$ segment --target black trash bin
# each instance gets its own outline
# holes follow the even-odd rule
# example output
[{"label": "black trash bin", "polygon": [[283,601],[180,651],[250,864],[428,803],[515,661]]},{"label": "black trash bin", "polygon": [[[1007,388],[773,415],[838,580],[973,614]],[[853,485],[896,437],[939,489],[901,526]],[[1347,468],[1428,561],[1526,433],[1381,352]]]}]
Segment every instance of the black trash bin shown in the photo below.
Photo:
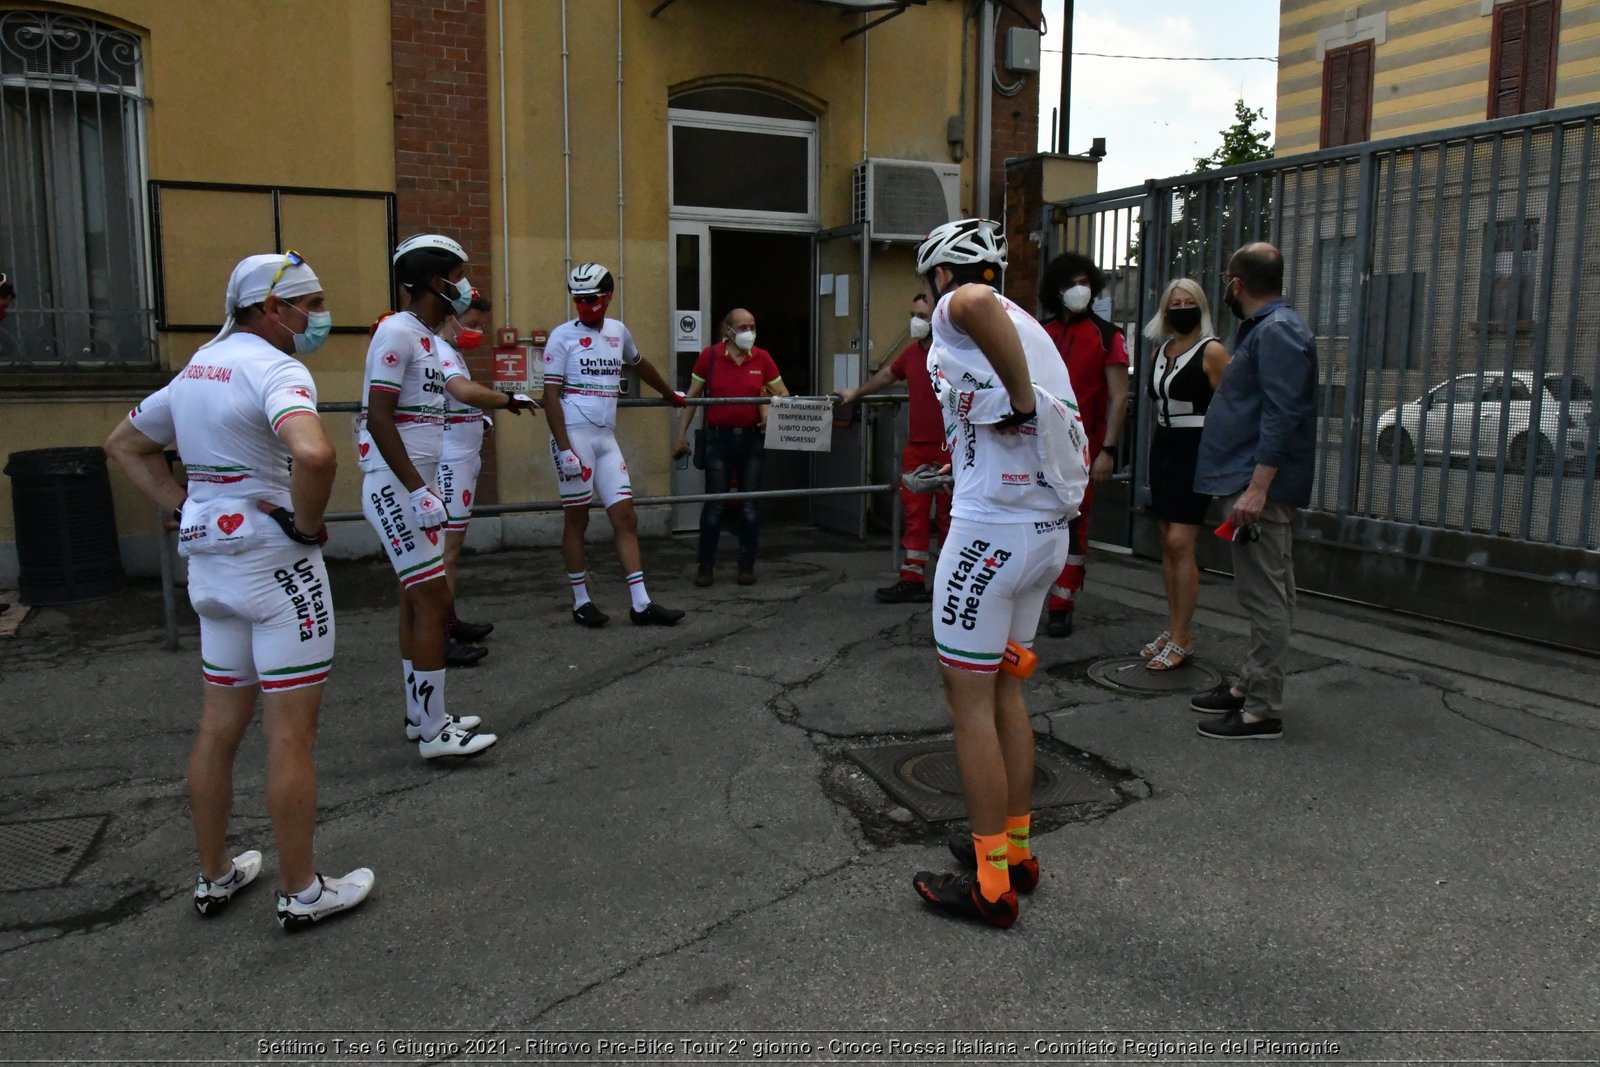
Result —
[{"label": "black trash bin", "polygon": [[124,581],[106,455],[99,446],[30,450],[10,454],[3,473],[11,478],[21,600],[29,605],[44,606],[84,602],[107,597],[122,587]]}]

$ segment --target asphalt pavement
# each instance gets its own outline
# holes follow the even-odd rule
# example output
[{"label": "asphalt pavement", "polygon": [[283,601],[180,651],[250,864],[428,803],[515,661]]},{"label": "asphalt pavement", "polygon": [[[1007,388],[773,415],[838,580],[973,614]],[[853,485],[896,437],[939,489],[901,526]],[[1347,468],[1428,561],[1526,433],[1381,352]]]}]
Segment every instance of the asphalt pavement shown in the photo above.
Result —
[{"label": "asphalt pavement", "polygon": [[[870,592],[891,581],[887,547],[796,529],[767,534],[756,586],[736,587],[730,559],[710,589],[694,589],[691,539],[648,540],[645,572],[657,600],[690,613],[676,629],[629,626],[625,585],[608,545],[591,550],[592,591],[613,622],[596,632],[573,624],[557,552],[512,550],[465,561],[461,615],[497,623],[486,662],[449,674],[448,707],[483,715],[499,746],[461,766],[425,763],[405,740],[390,575],[380,562],[335,563],[332,576],[340,639],[319,735],[319,868],[331,874],[370,865],[378,887],[363,908],[300,935],[278,929],[259,730],[237,761],[234,840],[267,853],[266,871],[219,919],[202,920],[189,904],[195,865],[182,772],[199,705],[197,632],[186,609],[182,651],[162,652],[159,590],[146,583],[102,604],[38,610],[0,650],[0,841],[11,841],[7,886],[46,881],[38,860],[17,863],[19,824],[77,828],[57,883],[0,892],[0,1059],[124,1059],[709,1062],[855,1060],[976,1063],[1199,1058],[1257,1062],[1581,1058],[1600,1056],[1600,846],[1600,712],[1593,659],[1327,600],[1301,601],[1282,741],[1222,742],[1199,738],[1185,697],[1118,693],[1088,675],[1100,658],[1130,653],[1161,628],[1161,573],[1152,563],[1097,553],[1071,639],[1040,642],[1041,668],[1028,692],[1043,743],[1110,790],[1116,801],[1051,810],[1034,840],[1044,879],[1009,932],[972,927],[928,913],[909,887],[913,871],[946,866],[945,827],[922,824],[848,758],[849,747],[933,737],[946,728],[926,605],[879,606]],[[1243,657],[1245,628],[1227,579],[1207,579],[1198,621],[1199,657],[1220,670]]]}]

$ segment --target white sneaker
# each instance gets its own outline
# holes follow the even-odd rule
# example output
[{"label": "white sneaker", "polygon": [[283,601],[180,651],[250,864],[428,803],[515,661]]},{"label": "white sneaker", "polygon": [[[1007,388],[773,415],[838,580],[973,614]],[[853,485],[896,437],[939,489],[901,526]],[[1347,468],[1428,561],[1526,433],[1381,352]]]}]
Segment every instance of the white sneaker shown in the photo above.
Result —
[{"label": "white sneaker", "polygon": [[330,916],[355,907],[367,897],[374,886],[375,878],[373,871],[367,868],[358,868],[342,878],[331,878],[318,874],[317,879],[321,886],[320,896],[312,903],[303,903],[297,897],[280,891],[276,894],[278,923],[286,930],[292,931],[310,926]]},{"label": "white sneaker", "polygon": [[434,740],[419,740],[419,751],[424,760],[445,757],[466,757],[478,754],[497,743],[497,735],[459,729],[453,724],[443,729]]},{"label": "white sneaker", "polygon": [[[449,728],[470,731],[480,726],[482,721],[480,717],[473,715],[458,716],[448,715]],[[418,741],[421,737],[421,728],[419,724],[413,724],[408,721],[406,727],[406,737],[408,741]]]},{"label": "white sneaker", "polygon": [[211,917],[222,911],[235,893],[253,881],[260,873],[263,863],[262,853],[256,850],[250,850],[233,857],[233,877],[224,883],[210,882],[202,875],[197,875],[194,893],[194,906],[201,916]]}]

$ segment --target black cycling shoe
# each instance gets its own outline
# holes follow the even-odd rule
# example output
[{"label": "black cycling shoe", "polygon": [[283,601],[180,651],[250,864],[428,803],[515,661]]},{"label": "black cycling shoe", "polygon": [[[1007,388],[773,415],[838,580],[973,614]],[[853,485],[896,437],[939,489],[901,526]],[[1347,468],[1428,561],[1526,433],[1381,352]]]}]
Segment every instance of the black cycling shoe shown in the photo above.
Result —
[{"label": "black cycling shoe", "polygon": [[1070,636],[1073,631],[1073,620],[1074,612],[1066,610],[1051,610],[1048,614],[1046,630],[1046,635],[1051,638],[1064,638]]},{"label": "black cycling shoe", "polygon": [[[1038,859],[1031,856],[1026,860],[1010,863],[1009,869],[1012,891],[1023,894],[1029,894],[1037,887],[1040,875]],[[970,834],[953,832],[948,841],[948,847],[953,856],[967,868],[975,870],[977,866],[975,842]]]},{"label": "black cycling shoe", "polygon": [[604,627],[610,618],[604,613],[591,601],[586,601],[582,606],[574,609],[572,613],[575,621],[584,626],[592,628]]},{"label": "black cycling shoe", "polygon": [[641,611],[630,610],[630,618],[633,624],[638,626],[651,625],[674,626],[685,616],[685,612],[678,610],[667,609],[652,601]]},{"label": "black cycling shoe", "polygon": [[901,579],[891,586],[877,589],[873,596],[878,602],[889,604],[931,602],[931,593],[925,584]]},{"label": "black cycling shoe", "polygon": [[492,633],[495,628],[493,623],[475,623],[456,620],[449,636],[461,642],[470,643],[480,642]]},{"label": "black cycling shoe", "polygon": [[1007,928],[1015,922],[1020,912],[1015,891],[1006,891],[998,901],[990,902],[983,899],[976,877],[972,873],[954,874],[947,873],[939,874],[923,871],[914,876],[913,886],[927,903],[952,916],[974,920],[998,928]]},{"label": "black cycling shoe", "polygon": [[448,638],[445,653],[445,662],[448,667],[461,667],[472,666],[484,658],[489,654],[489,650],[480,646],[467,644],[453,638]]}]

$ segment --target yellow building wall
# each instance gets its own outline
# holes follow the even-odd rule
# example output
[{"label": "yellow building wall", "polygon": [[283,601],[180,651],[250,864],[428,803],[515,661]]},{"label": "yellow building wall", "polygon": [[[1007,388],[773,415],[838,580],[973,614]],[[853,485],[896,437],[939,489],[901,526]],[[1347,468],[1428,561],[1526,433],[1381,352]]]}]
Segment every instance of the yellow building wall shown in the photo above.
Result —
[{"label": "yellow building wall", "polygon": [[[1371,136],[1376,139],[1447,129],[1487,119],[1493,17],[1483,14],[1482,0],[1386,0],[1353,5],[1337,0],[1286,0],[1281,4],[1276,149],[1280,157],[1319,149],[1323,64],[1315,55],[1319,32],[1358,19],[1387,15],[1385,40],[1374,48],[1374,80]],[[1600,100],[1600,0],[1564,0],[1561,4],[1554,106],[1561,107]]]},{"label": "yellow building wall", "polygon": [[[668,356],[668,97],[674,89],[711,83],[765,87],[812,109],[819,115],[820,227],[849,223],[851,170],[863,154],[863,59],[869,50],[867,155],[949,162],[945,121],[960,110],[963,4],[937,0],[846,43],[840,37],[863,21],[817,5],[743,0],[685,0],[650,18],[656,0],[624,0],[622,7],[624,243],[618,258],[617,5],[599,0],[570,0],[567,6],[571,148],[571,253],[574,261],[600,260],[620,275],[614,312],[629,324],[647,357],[665,370]],[[67,10],[136,31],[143,43],[149,179],[390,191],[395,187],[389,0],[101,0]],[[560,2],[505,3],[506,144],[499,144],[499,52],[494,1],[488,7],[493,252],[495,321],[544,330],[572,315],[564,284],[566,231]],[[221,309],[227,266],[247,253],[265,250],[260,204],[212,193],[189,201],[172,192],[191,247],[206,264],[176,258],[165,265],[170,307]],[[150,385],[76,391],[0,389],[0,454],[34,446],[97,444]],[[369,223],[323,207],[285,212],[284,244],[322,263],[337,326],[364,324],[374,316],[371,262],[346,262],[345,244],[375,245]],[[554,500],[543,419],[499,418],[500,498]],[[874,246],[870,367],[886,358],[903,329],[907,299],[918,287],[908,246]],[[666,492],[670,416],[663,411],[623,411],[619,434],[641,495]],[[309,362],[324,401],[358,400],[366,337],[336,334]],[[346,414],[323,417],[341,458],[333,509],[355,510],[360,486]],[[153,531],[151,511],[117,472],[112,473],[119,529],[124,536]],[[158,338],[163,370],[181,367],[207,335],[172,332]],[[969,93],[961,201],[965,211],[972,201],[973,94]],[[824,317],[819,386],[829,387],[838,325]],[[9,480],[0,479],[0,548],[14,540]],[[506,160],[506,214],[501,213],[501,156]],[[859,250],[844,257],[858,275]]]}]

